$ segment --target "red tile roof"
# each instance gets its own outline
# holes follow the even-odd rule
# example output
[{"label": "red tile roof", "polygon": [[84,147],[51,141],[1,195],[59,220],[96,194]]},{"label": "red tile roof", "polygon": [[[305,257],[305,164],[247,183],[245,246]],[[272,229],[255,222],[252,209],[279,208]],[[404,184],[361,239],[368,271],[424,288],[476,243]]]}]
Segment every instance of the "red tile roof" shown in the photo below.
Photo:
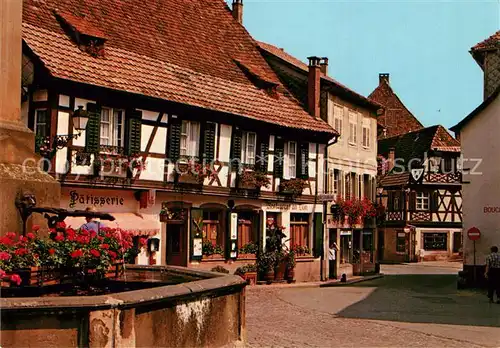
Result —
[{"label": "red tile roof", "polygon": [[496,46],[500,41],[500,31],[498,31],[492,35],[491,36],[472,47],[471,50],[479,50],[491,48]]},{"label": "red tile roof", "polygon": [[[261,41],[256,41],[261,49],[270,54],[273,55],[303,71],[307,72],[309,69],[308,65],[303,62],[295,57],[284,51],[284,49],[275,46]],[[370,104],[374,107],[378,108],[382,108],[384,107],[375,101],[373,101],[342,84],[329,76],[322,75],[321,78],[326,81],[333,84],[337,87],[341,89],[350,94],[358,99]]]},{"label": "red tile roof", "polygon": [[379,84],[375,90],[369,95],[369,98],[381,104],[385,107],[385,113],[377,118],[378,123],[385,128],[385,136],[381,136],[380,139],[392,137],[414,131],[424,128],[423,126],[418,120],[406,107],[401,100],[393,90],[387,81],[383,80]]},{"label": "red tile roof", "polygon": [[[23,39],[54,77],[130,92],[232,114],[283,126],[329,133],[336,133],[326,122],[311,117],[285,89],[260,53],[255,42],[245,29],[233,18],[224,0],[44,0],[24,0],[23,13]],[[85,22],[84,30],[95,28],[107,38],[104,58],[97,58],[81,51],[64,31],[54,15],[55,10],[76,17],[69,20],[78,26]],[[255,85],[237,62],[243,65],[262,81],[279,86],[277,95]]]}]

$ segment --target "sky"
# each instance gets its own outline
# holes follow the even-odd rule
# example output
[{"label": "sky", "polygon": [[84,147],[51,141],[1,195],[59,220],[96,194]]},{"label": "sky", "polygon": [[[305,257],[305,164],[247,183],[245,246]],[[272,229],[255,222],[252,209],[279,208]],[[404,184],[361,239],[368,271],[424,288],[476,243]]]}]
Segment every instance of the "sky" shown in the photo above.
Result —
[{"label": "sky", "polygon": [[[500,0],[450,0],[446,1],[436,0],[388,0],[384,1],[352,0],[339,1],[335,0],[244,0],[244,25],[255,39],[273,44],[305,62],[310,55],[329,57],[329,75],[366,97],[378,86],[378,73],[390,73],[390,85],[412,113],[426,126],[441,124],[446,127],[453,126],[475,109],[483,100],[483,72],[469,53],[470,48],[500,29]],[[230,6],[233,0],[226,0]]]}]

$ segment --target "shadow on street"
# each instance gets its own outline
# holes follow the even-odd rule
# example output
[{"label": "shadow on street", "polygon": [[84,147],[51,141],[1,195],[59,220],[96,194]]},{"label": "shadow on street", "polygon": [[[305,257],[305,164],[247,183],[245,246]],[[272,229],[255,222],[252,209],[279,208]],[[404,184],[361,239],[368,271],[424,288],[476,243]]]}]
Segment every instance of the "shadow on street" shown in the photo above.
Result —
[{"label": "shadow on street", "polygon": [[461,325],[477,326],[500,327],[500,304],[489,304],[486,297],[485,293],[479,291],[465,290],[456,290],[457,276],[450,274],[437,275],[421,274],[403,274],[401,275],[387,275],[383,278],[353,285],[357,288],[372,288],[365,298],[348,306],[337,313],[338,317],[417,323],[427,323]]}]

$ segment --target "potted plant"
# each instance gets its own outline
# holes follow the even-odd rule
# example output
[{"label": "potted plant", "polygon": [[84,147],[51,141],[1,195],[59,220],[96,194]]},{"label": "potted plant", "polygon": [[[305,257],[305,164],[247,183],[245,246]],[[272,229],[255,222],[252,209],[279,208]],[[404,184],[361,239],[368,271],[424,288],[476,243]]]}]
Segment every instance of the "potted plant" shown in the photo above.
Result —
[{"label": "potted plant", "polygon": [[274,252],[266,251],[259,254],[257,258],[257,266],[258,272],[262,275],[263,279],[269,283],[274,280],[274,275],[276,260],[276,256]]},{"label": "potted plant", "polygon": [[296,197],[294,196],[299,196],[301,195],[308,184],[306,180],[295,178],[293,179],[287,180],[282,180],[279,187],[279,191],[280,193],[290,195]]},{"label": "potted plant", "polygon": [[227,274],[231,273],[225,268],[221,266],[217,266],[213,268],[212,267],[211,271],[214,272],[226,274]]},{"label": "potted plant", "polygon": [[208,241],[210,240],[205,240],[204,242],[203,240],[202,248],[203,258],[209,259],[220,258],[224,255],[224,251],[222,247],[214,242]]},{"label": "potted plant", "polygon": [[244,279],[246,280],[249,285],[254,285],[256,284],[257,276],[257,265],[253,264],[247,264],[247,265],[240,267],[236,268],[235,274],[240,276]]},{"label": "potted plant", "polygon": [[238,258],[254,258],[258,251],[258,246],[256,243],[252,242],[246,244],[241,248],[239,250]]},{"label": "potted plant", "polygon": [[292,249],[291,251],[287,253],[286,260],[286,270],[285,277],[289,284],[290,283],[294,282],[294,278],[295,274],[294,270],[296,265],[295,254],[295,253]]}]

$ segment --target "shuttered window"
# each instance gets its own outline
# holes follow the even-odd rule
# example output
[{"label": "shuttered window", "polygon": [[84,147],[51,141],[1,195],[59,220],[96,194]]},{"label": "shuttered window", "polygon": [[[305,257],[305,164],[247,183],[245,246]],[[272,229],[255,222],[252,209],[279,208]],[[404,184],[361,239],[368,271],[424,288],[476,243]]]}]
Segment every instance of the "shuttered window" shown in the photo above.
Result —
[{"label": "shuttered window", "polygon": [[199,155],[200,126],[201,125],[197,122],[183,120],[181,125],[180,144],[180,157],[198,157]]},{"label": "shuttered window", "polygon": [[297,165],[298,165],[297,172],[297,177],[304,179],[308,179],[309,177],[309,143],[305,142],[301,142],[299,148],[299,153]]},{"label": "shuttered window", "polygon": [[256,142],[257,138],[256,133],[252,132],[242,132],[241,155],[241,159],[243,164],[250,165],[254,165],[256,161]]},{"label": "shuttered window", "polygon": [[334,115],[334,119],[333,126],[336,131],[340,134],[339,141],[342,139],[343,125],[343,114],[344,112],[343,107],[336,105],[335,104],[333,109]]},{"label": "shuttered window", "polygon": [[233,170],[239,170],[239,166],[241,163],[242,136],[242,132],[239,128],[235,127],[233,127],[232,135],[231,148],[231,154],[230,158],[232,169]]},{"label": "shuttered window", "polygon": [[97,104],[93,103],[87,103],[87,109],[89,118],[87,123],[86,132],[85,153],[99,153],[100,145],[100,120],[101,112],[100,108]]},{"label": "shuttered window", "polygon": [[268,168],[268,163],[269,145],[268,141],[262,141],[261,136],[259,136],[260,142],[258,146],[259,148],[259,155],[257,156],[256,165],[256,169],[260,170],[264,172],[267,172]]},{"label": "shuttered window", "polygon": [[38,136],[42,137],[46,137],[50,135],[50,120],[47,109],[37,109],[35,112],[35,134]]},{"label": "shuttered window", "polygon": [[123,147],[124,145],[124,110],[107,108],[106,106],[101,109],[100,128],[100,145],[106,146]]},{"label": "shuttered window", "polygon": [[178,161],[180,154],[180,149],[181,127],[181,123],[179,119],[171,117],[169,133],[169,144],[168,153],[170,161],[174,163]]},{"label": "shuttered window", "polygon": [[274,176],[280,178],[282,178],[284,173],[284,143],[283,139],[276,137],[275,141],[274,160]]},{"label": "shuttered window", "polygon": [[362,137],[363,135],[362,141],[362,145],[363,147],[368,149],[370,146],[370,128],[366,126],[363,126],[362,131]]}]

